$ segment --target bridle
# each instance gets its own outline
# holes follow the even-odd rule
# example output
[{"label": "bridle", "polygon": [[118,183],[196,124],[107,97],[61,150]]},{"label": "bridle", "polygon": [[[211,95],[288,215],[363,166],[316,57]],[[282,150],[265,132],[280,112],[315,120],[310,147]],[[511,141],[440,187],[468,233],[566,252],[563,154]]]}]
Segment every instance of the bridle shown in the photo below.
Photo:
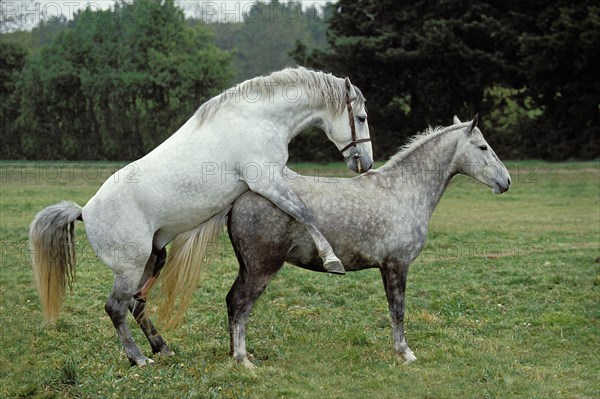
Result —
[{"label": "bridle", "polygon": [[[348,92],[346,92],[345,98],[347,110],[348,112],[351,131],[351,142],[346,146],[339,152],[343,154],[347,150],[352,147],[356,147],[358,143],[369,142],[372,140],[369,138],[357,139],[356,134],[356,130],[353,111],[351,103],[353,101],[357,98],[355,97],[350,98]],[[346,159],[351,157],[349,155]]]}]

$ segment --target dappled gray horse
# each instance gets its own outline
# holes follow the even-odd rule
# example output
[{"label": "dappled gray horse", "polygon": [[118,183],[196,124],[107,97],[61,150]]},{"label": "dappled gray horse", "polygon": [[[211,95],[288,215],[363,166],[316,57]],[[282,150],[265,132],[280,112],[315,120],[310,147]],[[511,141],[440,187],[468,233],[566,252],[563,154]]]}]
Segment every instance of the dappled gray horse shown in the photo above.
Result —
[{"label": "dappled gray horse", "polygon": [[73,285],[75,268],[74,223],[78,220],[85,224],[88,239],[97,256],[115,273],[113,290],[105,306],[131,363],[141,366],[153,362],[142,353],[133,340],[126,318],[129,308],[151,344],[154,353],[168,355],[173,353],[149,320],[144,310],[146,294],[165,262],[167,244],[173,240],[170,263],[184,269],[186,264],[200,262],[204,257],[191,258],[176,238],[185,232],[199,241],[208,240],[237,197],[249,189],[259,193],[302,224],[313,238],[328,271],[343,274],[344,269],[327,241],[314,222],[312,213],[292,190],[283,175],[288,156],[288,143],[306,127],[319,126],[345,157],[348,167],[357,172],[367,171],[373,162],[364,98],[350,80],[302,68],[290,68],[262,77],[251,79],[206,102],[180,129],[147,155],[118,171],[108,179],[84,207],[65,201],[41,210],[31,224],[29,237],[35,278],[46,321],[56,321],[67,287]]},{"label": "dappled gray horse", "polygon": [[[419,254],[424,247],[430,218],[452,177],[458,174],[465,174],[490,187],[498,194],[508,190],[511,182],[508,171],[487,143],[476,125],[477,117],[469,123],[462,123],[455,117],[455,125],[445,128],[431,129],[415,137],[397,154],[383,166],[353,179],[342,179],[327,183],[296,175],[293,179],[293,189],[316,215],[318,224],[349,272],[374,267],[380,269],[392,319],[395,352],[408,364],[416,359],[404,338],[404,302],[406,282],[409,265]],[[246,324],[252,306],[285,261],[309,270],[324,271],[323,264],[311,239],[299,224],[262,197],[253,193],[246,193],[235,202],[228,221],[229,235],[240,265],[239,274],[227,296],[231,350],[233,357],[247,367],[254,367],[246,350],[245,338]]]}]

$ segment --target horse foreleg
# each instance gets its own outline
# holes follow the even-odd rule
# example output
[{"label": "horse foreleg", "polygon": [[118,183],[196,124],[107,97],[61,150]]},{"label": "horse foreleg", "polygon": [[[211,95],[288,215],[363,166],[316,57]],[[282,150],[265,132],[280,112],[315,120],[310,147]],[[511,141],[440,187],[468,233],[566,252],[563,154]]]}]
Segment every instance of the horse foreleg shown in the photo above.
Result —
[{"label": "horse foreleg", "polygon": [[389,308],[392,324],[394,347],[396,354],[404,360],[406,364],[411,363],[417,359],[414,354],[407,344],[404,333],[404,317],[405,297],[406,281],[408,270],[408,265],[400,264],[396,264],[390,265],[388,264],[381,268],[381,273]]},{"label": "horse foreleg", "polygon": [[248,183],[250,189],[268,199],[280,209],[292,217],[306,228],[315,244],[320,257],[323,261],[323,267],[328,272],[338,274],[344,274],[345,270],[340,261],[336,256],[330,244],[316,225],[315,218],[312,211],[306,206],[298,195],[283,181],[283,177],[277,178],[277,177],[266,182],[261,180],[257,182]]}]

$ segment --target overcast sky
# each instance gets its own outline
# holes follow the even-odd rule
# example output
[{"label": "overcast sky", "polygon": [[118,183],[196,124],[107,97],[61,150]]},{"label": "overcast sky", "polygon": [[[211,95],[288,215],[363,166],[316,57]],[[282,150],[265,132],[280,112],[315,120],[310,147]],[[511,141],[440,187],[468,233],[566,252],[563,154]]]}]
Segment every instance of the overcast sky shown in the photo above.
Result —
[{"label": "overcast sky", "polygon": [[[31,29],[43,20],[47,21],[62,15],[72,18],[74,12],[87,6],[93,9],[106,9],[114,5],[114,0],[37,0],[0,0],[0,15],[1,33],[19,28]],[[197,17],[203,15],[206,22],[238,22],[242,20],[242,15],[250,10],[255,1],[242,0],[238,1],[222,0],[211,1],[197,0],[175,0],[186,11],[186,15]],[[301,0],[303,7],[316,6],[319,10],[326,4],[327,0]],[[290,18],[297,18],[303,11],[298,10],[295,15],[289,15]],[[272,12],[281,12],[281,10],[272,10]]]}]

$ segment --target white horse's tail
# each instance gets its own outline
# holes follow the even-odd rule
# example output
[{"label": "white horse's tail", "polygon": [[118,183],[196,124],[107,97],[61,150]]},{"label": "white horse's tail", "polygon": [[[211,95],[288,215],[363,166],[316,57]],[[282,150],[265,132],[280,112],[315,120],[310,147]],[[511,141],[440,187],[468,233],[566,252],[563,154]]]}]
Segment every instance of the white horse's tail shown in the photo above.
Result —
[{"label": "white horse's tail", "polygon": [[75,251],[75,233],[74,228],[75,220],[81,217],[82,208],[73,202],[63,201],[57,204],[48,207],[38,213],[32,223],[29,230],[29,245],[32,261],[34,278],[40,298],[45,319],[47,323],[54,323],[57,319],[63,303],[67,284],[71,290],[75,279],[76,260]]},{"label": "white horse's tail", "polygon": [[168,254],[166,263],[159,277],[160,286],[157,293],[158,313],[159,322],[166,328],[174,328],[180,323],[196,289],[198,289],[202,267],[210,250],[217,246],[219,237],[227,220],[228,214],[231,207],[217,214],[196,228],[180,234],[173,240]]}]

